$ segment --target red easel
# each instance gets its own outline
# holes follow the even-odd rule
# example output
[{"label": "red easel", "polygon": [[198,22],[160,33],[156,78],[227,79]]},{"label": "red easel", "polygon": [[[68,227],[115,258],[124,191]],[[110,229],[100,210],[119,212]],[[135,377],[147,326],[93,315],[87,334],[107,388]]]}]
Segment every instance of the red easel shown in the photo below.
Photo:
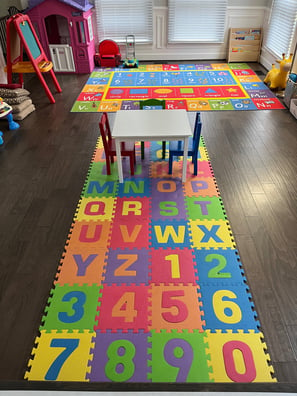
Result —
[{"label": "red easel", "polygon": [[[7,65],[6,69],[7,73],[8,84],[12,84],[12,73],[19,73],[19,83],[23,85],[23,73],[31,73],[35,72],[40,80],[51,103],[55,103],[55,100],[41,73],[49,72],[51,76],[57,92],[62,92],[61,88],[57,80],[53,70],[53,66],[52,62],[48,60],[40,43],[29,17],[23,14],[17,14],[8,19],[6,24],[7,40]],[[23,49],[24,49],[30,61],[23,61]]]}]

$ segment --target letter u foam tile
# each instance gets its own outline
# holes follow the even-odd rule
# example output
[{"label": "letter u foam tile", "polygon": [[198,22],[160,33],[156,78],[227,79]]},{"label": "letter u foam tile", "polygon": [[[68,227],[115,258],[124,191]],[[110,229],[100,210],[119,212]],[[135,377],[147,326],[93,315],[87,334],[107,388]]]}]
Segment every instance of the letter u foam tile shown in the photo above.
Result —
[{"label": "letter u foam tile", "polygon": [[155,383],[218,382],[269,382],[276,381],[258,318],[232,233],[205,146],[201,138],[198,176],[192,176],[192,164],[188,160],[187,183],[181,183],[181,161],[174,161],[174,175],[168,175],[168,161],[160,160],[161,143],[146,144],[146,158],[137,169],[134,177],[125,178],[122,184],[117,183],[116,163],[113,164],[113,174],[107,177],[102,143],[99,139],[83,189],[46,308],[25,377],[27,380]]}]

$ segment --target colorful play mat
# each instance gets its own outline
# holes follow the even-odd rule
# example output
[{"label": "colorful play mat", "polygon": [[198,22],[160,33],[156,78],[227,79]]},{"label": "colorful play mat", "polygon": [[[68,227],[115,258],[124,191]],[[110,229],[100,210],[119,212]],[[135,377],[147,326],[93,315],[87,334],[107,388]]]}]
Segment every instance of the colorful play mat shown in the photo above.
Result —
[{"label": "colorful play mat", "polygon": [[112,164],[112,175],[107,177],[103,146],[99,138],[65,248],[42,320],[25,376],[29,380],[109,382],[167,383],[206,382],[276,382],[275,377],[252,298],[203,139],[200,143],[198,175],[193,177],[193,164],[188,160],[187,183],[181,184],[182,161],[174,161],[173,175],[168,175],[168,161],[161,160],[162,142],[146,143],[145,159],[140,161],[140,144],[137,142],[137,159],[136,176],[130,177],[128,160],[123,161],[124,183],[118,184],[117,163]]},{"label": "colorful play mat", "polygon": [[113,112],[119,110],[139,109],[139,101],[154,98],[166,100],[166,109],[185,109],[189,111],[242,110],[258,110],[283,109],[284,107],[274,94],[261,80],[253,70],[245,63],[221,64],[178,64],[141,65],[136,69],[125,69],[121,68],[111,69],[95,69],[91,74],[82,91],[71,109],[72,112]]}]

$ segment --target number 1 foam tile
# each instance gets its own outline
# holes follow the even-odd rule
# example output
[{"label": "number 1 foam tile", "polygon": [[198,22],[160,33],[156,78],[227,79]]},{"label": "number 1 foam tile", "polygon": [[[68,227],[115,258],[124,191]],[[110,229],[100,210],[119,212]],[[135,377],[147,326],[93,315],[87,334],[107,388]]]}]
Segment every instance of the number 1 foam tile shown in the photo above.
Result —
[{"label": "number 1 foam tile", "polygon": [[223,331],[231,330],[234,331],[240,329],[246,332],[253,330],[259,333],[260,324],[258,320],[256,320],[257,315],[254,308],[254,305],[251,300],[251,295],[248,293],[244,284],[230,284],[226,286],[222,286],[218,280],[217,284],[200,284],[201,299],[204,311],[205,329],[215,332],[217,328]]},{"label": "number 1 foam tile", "polygon": [[194,259],[193,250],[188,248],[176,249],[166,248],[168,249],[150,249],[150,256],[151,264],[149,268],[150,282],[155,285],[190,285],[190,284],[194,285],[198,282],[196,269],[194,265]]},{"label": "number 1 foam tile", "polygon": [[91,382],[136,382],[143,383],[148,382],[147,376],[148,370],[147,364],[148,356],[147,352],[148,346],[148,337],[149,333],[140,332],[136,333],[111,332],[101,333],[98,330],[93,340],[95,347],[91,352],[94,356],[90,362],[90,372],[86,378]]},{"label": "number 1 foam tile", "polygon": [[32,350],[33,359],[29,359],[28,370],[25,374],[25,379],[35,381],[40,381],[44,380],[53,381],[87,381],[86,376],[89,371],[88,362],[91,357],[89,350],[93,347],[92,340],[95,333],[85,330],[83,333],[62,331],[64,332],[58,334],[55,330],[50,333],[42,331],[40,337],[36,338],[35,343],[38,346]]},{"label": "number 1 foam tile", "polygon": [[148,362],[151,370],[147,377],[153,382],[175,383],[196,382],[214,382],[210,377],[212,370],[210,363],[210,357],[206,352],[207,343],[206,342],[206,334],[195,330],[193,332],[183,331],[181,334],[173,330],[170,332],[162,331],[159,333],[152,331],[152,335],[148,339],[151,346],[148,351],[151,356],[151,361]]},{"label": "number 1 foam tile", "polygon": [[248,333],[244,333],[240,331],[223,333],[219,331],[212,333],[206,330],[207,338],[207,342],[209,346],[208,352],[211,357],[211,365],[213,369],[211,376],[215,382],[236,382],[240,383],[261,382],[275,382],[277,381],[274,375],[274,371],[270,363],[270,357],[266,352],[267,348],[263,340],[264,337],[262,333],[255,333],[252,331]]},{"label": "number 1 foam tile", "polygon": [[106,265],[106,269],[105,278],[103,282],[105,284],[112,285],[112,284],[121,286],[122,285],[149,285],[149,253],[147,249],[121,249],[109,249]]},{"label": "number 1 foam tile", "polygon": [[103,332],[110,330],[113,332],[120,330],[124,332],[131,330],[136,333],[140,330],[148,331],[149,322],[148,317],[148,286],[141,285],[137,286],[134,285],[126,286],[111,285],[113,286],[103,285],[102,295],[98,309],[98,314],[96,317],[97,324],[95,325],[94,330],[99,330]]},{"label": "number 1 foam tile", "polygon": [[205,248],[207,249],[212,248],[218,249],[216,248],[236,248],[235,242],[233,236],[231,232],[230,225],[228,221],[220,220],[214,220],[210,221],[206,220],[189,220],[189,226],[191,241],[191,246],[198,249]]},{"label": "number 1 foam tile", "polygon": [[199,284],[201,285],[215,284],[219,283],[223,286],[227,286],[230,284],[246,284],[246,280],[239,257],[237,250],[228,248],[229,249],[194,249],[195,261],[195,267],[197,270],[199,278]]},{"label": "number 1 foam tile", "polygon": [[182,332],[183,330],[187,330],[192,333],[194,330],[203,331],[202,328],[206,321],[202,320],[203,312],[200,308],[202,304],[199,301],[200,295],[198,292],[198,286],[186,285],[172,285],[168,286],[162,285],[159,286],[151,285],[149,290],[151,311],[150,310],[151,323],[150,330],[154,330],[157,332],[164,330],[168,331],[175,330]]},{"label": "number 1 foam tile", "polygon": [[91,285],[95,284],[100,285],[102,281],[105,263],[107,258],[107,248],[101,249],[93,246],[91,247],[82,246],[78,245],[71,248],[67,248],[66,253],[63,254],[56,276],[55,284],[62,286],[66,284],[71,285],[77,284],[81,286],[85,284]]},{"label": "number 1 foam tile", "polygon": [[94,285],[90,286],[86,285],[81,286],[77,285],[70,286],[66,285],[62,286],[57,285],[53,290],[53,295],[48,300],[49,305],[45,309],[45,314],[42,319],[43,323],[40,327],[40,330],[44,330],[48,332],[55,330],[59,331],[68,330],[69,332],[74,331],[84,332],[86,330],[92,330],[95,324],[95,317],[99,303],[98,301],[101,296],[100,290],[101,292],[102,286]]}]

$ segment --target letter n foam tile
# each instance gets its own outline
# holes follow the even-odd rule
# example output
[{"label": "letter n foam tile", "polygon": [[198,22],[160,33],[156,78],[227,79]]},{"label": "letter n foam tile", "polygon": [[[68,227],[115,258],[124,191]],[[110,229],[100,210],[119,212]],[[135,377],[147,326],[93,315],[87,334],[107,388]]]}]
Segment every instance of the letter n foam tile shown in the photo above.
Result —
[{"label": "letter n foam tile", "polygon": [[205,323],[201,318],[203,314],[200,310],[201,303],[197,300],[200,296],[197,290],[199,286],[185,286],[181,285],[167,286],[156,286],[152,285],[150,288],[151,314],[151,325],[150,329],[159,332],[163,329],[170,331],[171,330],[177,330],[180,332],[187,330],[192,333],[194,329],[202,331],[202,327]]},{"label": "letter n foam tile", "polygon": [[148,382],[147,376],[148,370],[147,363],[148,357],[147,353],[148,341],[147,341],[149,333],[140,332],[136,333],[129,332],[125,333],[120,332],[112,333],[113,332],[100,333],[98,330],[93,340],[95,344],[95,348],[91,351],[94,357],[90,363],[91,369],[87,377],[92,382]]},{"label": "letter n foam tile", "polygon": [[263,333],[255,333],[252,331],[248,333],[227,331],[227,333],[211,333],[207,330],[207,341],[209,348],[208,352],[211,357],[211,365],[213,369],[211,376],[216,382],[240,382],[244,383],[253,382],[275,382],[273,367],[269,365],[270,359],[269,355],[264,351],[267,349],[266,345],[263,341]]},{"label": "letter n foam tile", "polygon": [[162,382],[166,383],[183,382],[212,382],[210,375],[212,371],[209,362],[210,356],[206,354],[205,333],[201,333],[197,330],[192,333],[185,331],[182,334],[175,331],[169,333],[165,331],[158,333],[152,332],[152,336],[148,339],[152,342],[149,351],[151,354],[151,360],[149,363],[152,372],[148,375],[152,382]]},{"label": "letter n foam tile", "polygon": [[36,381],[46,380],[51,381],[86,381],[86,375],[89,370],[88,366],[88,362],[91,356],[89,352],[92,346],[92,337],[96,334],[85,330],[84,334],[76,332],[70,333],[64,331],[61,333],[52,332],[48,333],[41,331],[41,336],[34,341],[38,345],[37,349],[33,348],[32,352],[33,358],[29,361],[28,366],[31,369],[25,373],[25,379]]}]

